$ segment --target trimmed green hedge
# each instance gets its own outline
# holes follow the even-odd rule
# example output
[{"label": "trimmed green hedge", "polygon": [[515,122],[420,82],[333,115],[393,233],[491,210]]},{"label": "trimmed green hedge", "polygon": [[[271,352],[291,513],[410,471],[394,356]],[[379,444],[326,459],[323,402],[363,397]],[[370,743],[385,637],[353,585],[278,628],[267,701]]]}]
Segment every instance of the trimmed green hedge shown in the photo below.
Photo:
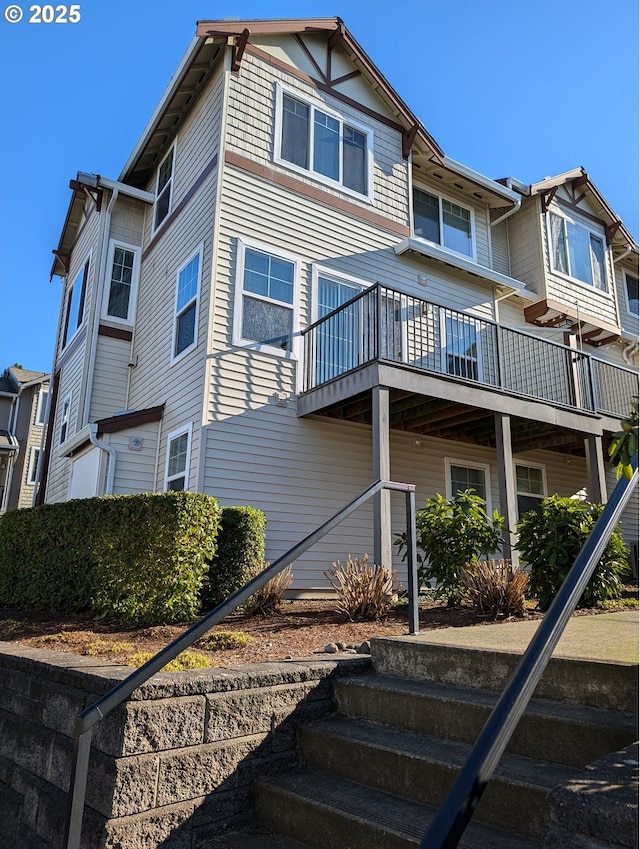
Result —
[{"label": "trimmed green hedge", "polygon": [[203,591],[203,607],[208,610],[218,605],[243,586],[259,571],[264,568],[265,550],[266,518],[264,513],[255,507],[223,507],[216,556],[211,560],[207,581]]},{"label": "trimmed green hedge", "polygon": [[74,612],[88,609],[130,622],[158,624],[193,619],[200,609],[202,588],[208,568],[207,563],[215,554],[221,512],[216,499],[199,493],[170,492],[162,494],[146,494],[84,499],[11,512],[0,518],[0,604],[23,608],[42,608],[57,612]]}]

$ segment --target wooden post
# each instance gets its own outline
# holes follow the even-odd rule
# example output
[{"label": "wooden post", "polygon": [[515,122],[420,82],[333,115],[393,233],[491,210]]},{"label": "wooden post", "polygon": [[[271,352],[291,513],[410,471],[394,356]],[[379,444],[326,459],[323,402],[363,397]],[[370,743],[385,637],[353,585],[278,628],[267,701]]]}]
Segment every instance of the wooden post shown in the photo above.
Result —
[{"label": "wooden post", "polygon": [[510,416],[496,413],[494,417],[495,427],[498,475],[500,502],[500,512],[505,518],[505,528],[503,532],[503,553],[505,559],[510,559],[514,568],[519,567],[519,554],[515,547],[517,539],[514,531],[518,516],[511,439]]},{"label": "wooden post", "polygon": [[593,503],[607,503],[608,499],[602,440],[602,436],[594,436],[592,435],[585,438],[585,452],[587,465],[588,483],[588,494],[589,500]]},{"label": "wooden post", "polygon": [[[389,388],[378,386],[372,390],[372,415],[373,481],[382,480],[390,480],[389,414]],[[386,566],[390,570],[392,563],[391,516],[390,505],[390,490],[383,490],[374,497],[374,564]]]}]

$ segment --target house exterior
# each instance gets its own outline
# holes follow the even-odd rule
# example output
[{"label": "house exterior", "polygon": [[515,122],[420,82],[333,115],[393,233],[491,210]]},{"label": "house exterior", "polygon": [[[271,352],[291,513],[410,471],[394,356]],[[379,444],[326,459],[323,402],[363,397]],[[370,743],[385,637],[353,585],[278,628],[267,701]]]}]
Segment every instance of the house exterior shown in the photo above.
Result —
[{"label": "house exterior", "polygon": [[[514,527],[518,514],[552,492],[605,501],[615,479],[603,460],[607,444],[637,392],[638,247],[582,168],[527,186],[512,178],[494,181],[447,157],[338,18],[325,19],[198,22],[195,37],[117,181],[82,172],[71,183],[72,196],[51,272],[63,281],[61,316],[57,336],[50,422],[38,500],[52,502],[98,494],[187,489],[213,494],[224,504],[252,504],[266,512],[268,558],[278,557],[378,478],[415,483],[419,505],[426,497],[471,486]],[[392,535],[403,530],[403,505],[385,492],[297,561],[294,591],[309,594],[328,588],[323,571],[350,553],[374,552],[377,562],[397,562]],[[623,524],[629,542],[638,537],[633,506]]]},{"label": "house exterior", "polygon": [[10,366],[0,377],[0,515],[10,510],[32,506],[36,490],[37,477],[48,408],[49,374],[24,369],[18,366]]}]

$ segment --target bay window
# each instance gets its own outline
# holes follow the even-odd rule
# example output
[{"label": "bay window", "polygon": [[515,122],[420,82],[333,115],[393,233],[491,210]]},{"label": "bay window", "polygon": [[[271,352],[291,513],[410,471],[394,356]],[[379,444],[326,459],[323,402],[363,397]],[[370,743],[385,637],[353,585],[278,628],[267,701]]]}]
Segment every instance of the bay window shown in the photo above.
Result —
[{"label": "bay window", "polygon": [[560,272],[602,291],[607,291],[605,264],[605,246],[604,237],[570,218],[550,213],[549,220],[551,251],[551,262],[554,270]]}]

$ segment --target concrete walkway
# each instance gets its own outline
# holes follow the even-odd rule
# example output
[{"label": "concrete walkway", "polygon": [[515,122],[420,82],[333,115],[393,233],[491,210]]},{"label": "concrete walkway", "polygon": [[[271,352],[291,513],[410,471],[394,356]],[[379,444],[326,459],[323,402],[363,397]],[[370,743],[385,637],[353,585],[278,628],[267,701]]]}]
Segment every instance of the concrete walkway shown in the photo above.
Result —
[{"label": "concrete walkway", "polygon": [[[639,633],[640,613],[637,609],[615,613],[578,615],[571,618],[553,656],[567,658],[629,664],[639,664]],[[419,641],[428,644],[445,645],[523,654],[542,620],[529,621],[516,621],[498,624],[432,630],[414,637],[397,638]]]}]

